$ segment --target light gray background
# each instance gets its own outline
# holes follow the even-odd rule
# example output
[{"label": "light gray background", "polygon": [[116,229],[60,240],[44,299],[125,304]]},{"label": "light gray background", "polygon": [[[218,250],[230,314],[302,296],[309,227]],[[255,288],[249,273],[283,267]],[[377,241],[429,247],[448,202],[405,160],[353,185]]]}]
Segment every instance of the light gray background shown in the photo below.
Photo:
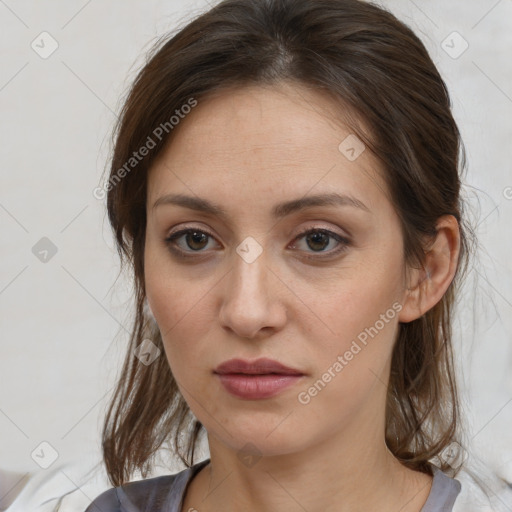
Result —
[{"label": "light gray background", "polygon": [[[1,189],[0,208],[2,260],[0,282],[1,331],[0,386],[0,468],[25,473],[43,472],[30,455],[45,440],[58,452],[58,463],[100,460],[99,432],[104,411],[122,357],[130,323],[130,283],[122,277],[116,281],[118,263],[103,204],[92,196],[107,163],[110,133],[124,93],[157,37],[208,7],[207,1],[30,1],[0,0],[1,65],[0,70]],[[456,323],[457,358],[463,370],[462,388],[468,419],[468,439],[475,455],[512,481],[512,245],[510,228],[512,217],[512,122],[512,0],[450,1],[395,0],[381,2],[421,36],[447,83],[468,154],[469,166],[466,192],[481,243],[480,259],[471,271]],[[59,43],[56,51],[45,60],[30,46],[33,41],[41,47],[42,31],[46,31]],[[31,250],[45,236],[58,248],[56,254],[43,263]],[[455,59],[444,50],[448,43],[458,53],[463,42],[448,36],[456,30],[470,47]],[[43,42],[47,51],[51,40]]]}]

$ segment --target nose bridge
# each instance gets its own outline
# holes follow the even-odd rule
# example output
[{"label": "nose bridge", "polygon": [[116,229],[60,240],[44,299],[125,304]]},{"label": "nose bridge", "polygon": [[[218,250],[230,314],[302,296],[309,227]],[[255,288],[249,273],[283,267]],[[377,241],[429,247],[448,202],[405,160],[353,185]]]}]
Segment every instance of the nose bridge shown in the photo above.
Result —
[{"label": "nose bridge", "polygon": [[250,338],[254,336],[262,329],[266,327],[277,327],[284,318],[277,302],[277,294],[271,292],[273,276],[270,269],[269,254],[258,242],[248,236],[236,249],[236,253],[233,254],[232,269],[226,277],[223,293],[220,315],[220,320],[223,326],[233,331],[242,337]]},{"label": "nose bridge", "polygon": [[233,258],[233,265],[230,282],[230,295],[239,299],[244,300],[248,299],[247,295],[253,298],[253,302],[265,300],[268,283],[268,251],[264,251],[262,246],[252,237],[247,237],[236,249],[236,254]]}]

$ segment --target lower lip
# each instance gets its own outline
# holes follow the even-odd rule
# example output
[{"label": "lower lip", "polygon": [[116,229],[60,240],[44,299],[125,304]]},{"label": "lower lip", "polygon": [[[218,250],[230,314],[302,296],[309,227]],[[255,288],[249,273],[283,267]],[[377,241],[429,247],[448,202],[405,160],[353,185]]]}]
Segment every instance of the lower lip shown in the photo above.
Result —
[{"label": "lower lip", "polygon": [[238,398],[249,399],[262,399],[272,397],[294,384],[304,376],[302,375],[284,375],[274,374],[258,375],[236,374],[217,374],[221,382],[227,391]]}]

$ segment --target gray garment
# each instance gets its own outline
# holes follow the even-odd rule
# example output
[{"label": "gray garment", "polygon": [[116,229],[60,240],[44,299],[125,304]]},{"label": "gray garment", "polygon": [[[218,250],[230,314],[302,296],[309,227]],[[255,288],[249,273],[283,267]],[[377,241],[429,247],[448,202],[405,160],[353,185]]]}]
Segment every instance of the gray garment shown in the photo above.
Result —
[{"label": "gray garment", "polygon": [[420,512],[452,512],[455,501],[461,490],[461,483],[456,479],[451,478],[436,467],[433,467],[434,471],[434,476],[431,490],[427,499]]},{"label": "gray garment", "polygon": [[[85,512],[181,512],[182,502],[188,484],[196,473],[210,462],[209,458],[174,475],[166,475],[128,483],[123,486],[109,489],[98,496],[89,506]],[[420,512],[452,512],[454,503],[461,489],[461,485],[459,481],[444,474],[438,468],[434,467],[434,476],[430,493],[426,502]]]}]

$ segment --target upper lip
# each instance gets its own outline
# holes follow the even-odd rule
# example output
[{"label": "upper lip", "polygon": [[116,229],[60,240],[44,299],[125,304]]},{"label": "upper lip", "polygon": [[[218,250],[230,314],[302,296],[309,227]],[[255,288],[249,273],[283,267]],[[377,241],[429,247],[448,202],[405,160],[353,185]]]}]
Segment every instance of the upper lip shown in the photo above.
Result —
[{"label": "upper lip", "polygon": [[304,375],[301,371],[286,366],[274,360],[266,358],[262,358],[252,361],[245,360],[236,358],[237,359],[231,359],[220,364],[214,371],[215,373],[222,374],[238,373],[247,374],[271,374],[294,375]]}]

